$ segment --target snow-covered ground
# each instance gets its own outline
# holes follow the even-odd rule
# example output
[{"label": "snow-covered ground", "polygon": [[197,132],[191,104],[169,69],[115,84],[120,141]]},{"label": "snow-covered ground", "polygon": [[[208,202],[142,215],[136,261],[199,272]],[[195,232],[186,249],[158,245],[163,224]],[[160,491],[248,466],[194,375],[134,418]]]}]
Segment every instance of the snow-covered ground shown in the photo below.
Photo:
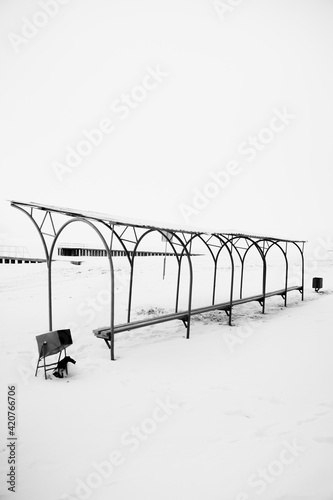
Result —
[{"label": "snow-covered ground", "polygon": [[[66,262],[54,262],[54,328],[71,328],[74,343],[67,351],[78,363],[69,366],[69,377],[62,379],[51,378],[46,381],[41,370],[36,378],[34,372],[37,360],[36,335],[47,331],[47,277],[45,265],[0,265],[1,349],[1,492],[5,498],[44,500],[76,499],[153,500],[257,500],[333,500],[333,362],[332,314],[333,308],[333,260],[319,261],[306,272],[305,302],[301,302],[299,292],[290,293],[286,309],[281,298],[267,299],[267,314],[262,315],[258,304],[248,304],[234,309],[234,326],[229,327],[224,312],[193,318],[190,341],[184,338],[185,330],[181,322],[172,322],[116,335],[116,361],[111,363],[106,345],[94,337],[92,329],[108,323],[109,279],[106,260],[87,259],[80,267]],[[175,271],[171,260],[167,262],[166,279],[162,280],[162,258],[138,259],[133,317],[142,317],[153,312],[171,311],[174,305]],[[17,413],[17,445],[16,494],[7,490],[6,475],[9,471],[7,439],[7,386],[16,385]],[[125,320],[127,281],[125,259],[115,258],[117,322]],[[195,285],[194,306],[207,304],[211,294],[209,269],[203,266]],[[271,288],[284,286],[281,268],[270,268]],[[324,277],[324,290],[317,295],[311,288],[311,278],[316,275]],[[254,278],[258,271],[255,265],[248,276],[247,292],[259,291]],[[181,300],[186,303],[186,278]],[[229,269],[220,270],[228,280]],[[224,299],[222,285],[217,298]]]}]

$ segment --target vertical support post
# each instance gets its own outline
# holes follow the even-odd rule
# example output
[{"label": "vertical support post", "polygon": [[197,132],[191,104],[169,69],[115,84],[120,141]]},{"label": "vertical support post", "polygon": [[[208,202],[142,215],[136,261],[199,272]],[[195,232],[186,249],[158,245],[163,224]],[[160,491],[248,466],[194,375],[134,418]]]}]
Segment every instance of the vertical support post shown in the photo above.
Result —
[{"label": "vertical support post", "polygon": [[181,275],[181,265],[182,263],[183,251],[180,255],[180,257],[178,263],[178,273],[177,282],[176,295],[175,312],[178,312],[179,300],[180,285]]},{"label": "vertical support post", "polygon": [[110,355],[111,361],[115,361],[114,344],[114,315],[115,307],[114,300],[115,302],[114,293],[114,271],[112,257],[112,249],[114,233],[114,224],[110,227],[111,229],[111,234],[110,247],[108,248],[105,240],[102,235],[95,226],[93,226],[100,236],[104,244],[107,254],[109,262],[110,270],[110,283],[111,293],[110,314]]},{"label": "vertical support post", "polygon": [[188,257],[190,276],[189,294],[188,301],[188,312],[187,331],[186,338],[189,339],[190,337],[190,333],[191,313],[192,296],[193,286],[193,270],[192,265],[191,256],[188,252]]},{"label": "vertical support post", "polygon": [[231,280],[230,297],[230,302],[229,319],[229,326],[232,326],[232,311],[233,297],[234,279],[234,263],[232,260],[232,276]]},{"label": "vertical support post", "polygon": [[114,344],[114,308],[115,310],[114,302],[114,275],[112,259],[111,254],[111,250],[108,250],[108,256],[110,267],[110,280],[111,294],[110,315],[110,351],[111,361],[115,361]]},{"label": "vertical support post", "polygon": [[52,303],[52,268],[51,270],[52,262],[52,258],[51,256],[47,259],[48,275],[48,302],[49,322],[49,331],[53,331],[53,324]]},{"label": "vertical support post", "polygon": [[131,263],[130,264],[131,268],[130,275],[129,292],[128,303],[128,309],[127,320],[128,324],[130,322],[131,314],[132,294],[133,284],[134,266],[134,254],[133,254]]},{"label": "vertical support post", "polygon": [[[185,252],[187,257],[189,268],[189,274],[190,280],[189,284],[188,307],[187,330],[186,338],[189,339],[190,337],[191,311],[192,302],[193,282],[193,269],[191,257],[192,239],[191,237],[189,249],[187,249],[187,245],[188,243],[184,235],[185,245],[183,243],[183,250],[181,256]],[[181,241],[179,237],[178,236],[179,241]]]},{"label": "vertical support post", "polygon": [[[232,326],[232,309],[233,297],[233,293],[234,273],[234,261],[232,253],[233,248],[233,244],[231,242],[230,247],[231,247],[230,251],[230,255],[232,266],[231,273],[230,292],[230,300],[229,298],[230,303],[229,316],[229,320],[228,322],[229,326]],[[228,248],[228,244],[226,244],[227,249]]]},{"label": "vertical support post", "polygon": [[288,242],[286,242],[285,255],[286,268],[285,285],[285,291],[284,306],[287,307],[287,298],[288,280],[288,273],[289,267],[287,249],[288,251]]},{"label": "vertical support post", "polygon": [[266,255],[263,251],[263,294],[262,309],[262,313],[265,314],[265,310],[266,292],[266,279],[267,275],[266,260]]},{"label": "vertical support post", "polygon": [[191,313],[192,296],[193,286],[193,270],[191,257],[192,245],[193,240],[191,237],[189,251],[187,251],[188,261],[189,265],[190,277],[189,296],[188,301],[188,314],[187,329],[187,333],[186,338],[189,339],[190,337],[190,333]]},{"label": "vertical support post", "polygon": [[241,269],[240,286],[240,299],[244,298],[243,297],[243,284],[244,268],[244,259],[241,259]]},{"label": "vertical support post", "polygon": [[213,306],[215,303],[216,289],[217,271],[217,260],[218,259],[214,258],[214,268],[213,285],[212,303]]},{"label": "vertical support post", "polygon": [[304,243],[303,241],[302,246],[301,254],[302,260],[302,302],[304,299]]},{"label": "vertical support post", "polygon": [[167,244],[167,239],[165,242],[165,250],[164,254],[163,267],[163,279],[162,277],[163,281],[165,279],[166,267],[166,260]]},{"label": "vertical support post", "polygon": [[232,310],[233,298],[234,280],[234,276],[235,266],[233,257],[232,252],[233,246],[231,243],[231,249],[230,253],[231,263],[232,264],[231,268],[232,272],[231,276],[230,293],[230,301],[229,320],[229,326],[232,326]]}]

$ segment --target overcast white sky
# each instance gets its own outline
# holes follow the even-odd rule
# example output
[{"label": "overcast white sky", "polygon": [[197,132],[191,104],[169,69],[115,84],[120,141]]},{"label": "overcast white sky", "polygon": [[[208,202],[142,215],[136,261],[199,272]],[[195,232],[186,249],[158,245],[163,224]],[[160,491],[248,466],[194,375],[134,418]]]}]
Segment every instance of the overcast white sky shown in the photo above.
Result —
[{"label": "overcast white sky", "polygon": [[[8,199],[28,201],[78,208],[183,225],[306,238],[314,231],[330,232],[332,212],[333,75],[332,66],[333,32],[333,2],[329,0],[245,0],[223,12],[229,1],[220,1],[219,14],[212,0],[69,0],[51,14],[39,14],[47,0],[0,0],[1,75],[0,82],[1,126],[0,242],[14,241],[20,234],[30,237],[33,232],[24,216],[9,206]],[[53,162],[65,163],[67,147],[75,149],[85,137],[82,131],[94,129],[106,118],[114,124],[112,132],[103,134],[103,140],[76,166],[57,176]],[[232,160],[238,167],[225,187],[211,185],[211,173],[225,170]],[[269,126],[277,112],[291,117],[273,123],[279,130],[261,132]],[[197,193],[211,193],[199,210],[192,197]],[[260,137],[258,148],[246,153],[248,137]],[[132,92],[131,103],[120,109],[120,100]],[[148,76],[147,67],[164,74],[156,79]],[[36,29],[25,20],[46,25]],[[137,89],[144,82],[149,82],[149,90]]]}]

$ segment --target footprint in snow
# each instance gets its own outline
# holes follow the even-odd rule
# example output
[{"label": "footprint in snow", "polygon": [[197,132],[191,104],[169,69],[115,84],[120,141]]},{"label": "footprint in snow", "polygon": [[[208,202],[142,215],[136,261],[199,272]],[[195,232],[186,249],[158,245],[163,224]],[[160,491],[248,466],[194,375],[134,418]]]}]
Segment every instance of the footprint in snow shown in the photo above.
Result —
[{"label": "footprint in snow", "polygon": [[122,385],[126,387],[130,382],[130,379],[124,379],[120,381]]},{"label": "footprint in snow", "polygon": [[329,444],[333,445],[333,437],[318,437],[313,439],[319,443]]},{"label": "footprint in snow", "polygon": [[333,408],[333,401],[329,402],[321,403],[321,406],[332,408]]},{"label": "footprint in snow", "polygon": [[323,412],[325,413],[320,413],[316,414],[312,417],[306,419],[300,420],[297,423],[297,425],[300,425],[314,421],[321,417],[326,415],[330,413],[331,412]]},{"label": "footprint in snow", "polygon": [[251,418],[251,416],[244,412],[240,410],[232,410],[224,412],[224,415],[229,416],[239,416],[247,418]]},{"label": "footprint in snow", "polygon": [[217,385],[219,386],[211,386],[210,389],[213,390],[220,390],[227,391],[231,389],[228,388],[223,386]]}]

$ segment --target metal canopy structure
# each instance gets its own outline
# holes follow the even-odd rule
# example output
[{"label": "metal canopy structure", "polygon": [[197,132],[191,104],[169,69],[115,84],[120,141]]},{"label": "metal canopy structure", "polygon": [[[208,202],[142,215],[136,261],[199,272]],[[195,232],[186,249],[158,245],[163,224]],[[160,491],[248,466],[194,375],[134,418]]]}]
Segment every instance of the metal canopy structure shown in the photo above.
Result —
[{"label": "metal canopy structure", "polygon": [[[190,336],[191,316],[214,310],[224,310],[229,318],[229,325],[232,324],[232,306],[254,301],[260,302],[264,314],[266,298],[276,295],[283,296],[285,306],[287,306],[287,293],[298,290],[304,300],[304,240],[296,240],[226,231],[209,232],[191,228],[176,228],[171,225],[161,226],[149,222],[145,222],[93,212],[68,208],[64,208],[30,202],[10,201],[11,205],[28,216],[40,236],[44,250],[48,271],[49,330],[53,331],[52,304],[52,264],[54,252],[58,239],[65,228],[75,222],[84,223],[94,230],[101,240],[109,262],[110,274],[110,324],[94,330],[95,335],[104,340],[110,349],[111,360],[115,360],[114,345],[114,335],[121,332],[177,319],[183,321],[187,331],[186,338]],[[131,321],[132,299],[134,278],[135,260],[138,247],[145,237],[154,233],[160,233],[164,241],[168,243],[174,254],[178,267],[174,313],[139,321]],[[192,309],[193,276],[192,253],[192,244],[198,240],[204,245],[213,262],[213,272],[210,304],[196,309]],[[125,253],[130,269],[127,316],[127,323],[115,326],[115,299],[114,270],[112,253],[116,245]],[[257,251],[262,263],[262,278],[261,293],[250,297],[243,297],[243,284],[245,260],[251,248]],[[284,257],[285,267],[284,288],[267,293],[266,287],[267,275],[267,254],[273,248],[278,249]],[[230,278],[229,301],[216,304],[216,288],[219,259],[223,250],[227,252],[230,262],[231,274]],[[296,247],[300,257],[301,269],[301,283],[296,286],[288,286],[289,271],[288,248],[291,246]],[[183,258],[188,262],[189,277],[186,310],[179,311],[179,297]],[[234,298],[235,287],[235,266],[237,262],[241,269],[238,286],[239,298]],[[59,223],[54,219],[58,216],[65,219]],[[108,237],[103,236],[106,230]]]}]

